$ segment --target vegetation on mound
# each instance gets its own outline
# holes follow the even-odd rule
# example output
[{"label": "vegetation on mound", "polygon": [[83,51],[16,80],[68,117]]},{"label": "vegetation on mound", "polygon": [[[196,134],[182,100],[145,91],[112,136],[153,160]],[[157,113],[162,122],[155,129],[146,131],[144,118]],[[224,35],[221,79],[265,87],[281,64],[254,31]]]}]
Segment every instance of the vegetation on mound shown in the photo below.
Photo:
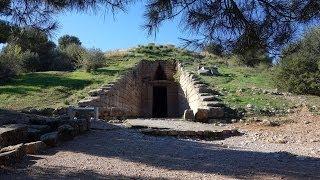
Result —
[{"label": "vegetation on mound", "polygon": [[6,109],[23,110],[21,109],[33,108],[40,109],[48,107],[54,108],[77,104],[78,101],[86,97],[89,91],[109,82],[116,80],[123,72],[132,67],[135,63],[129,64],[122,62],[118,62],[113,65],[111,63],[109,67],[101,68],[91,73],[80,70],[72,72],[64,72],[52,71],[31,73],[27,73],[19,76],[13,80],[0,86],[0,108]]},{"label": "vegetation on mound", "polygon": [[79,100],[84,98],[90,90],[97,88],[104,84],[116,80],[121,74],[135,66],[141,59],[150,60],[176,60],[181,61],[188,70],[196,72],[199,66],[203,66],[210,67],[217,66],[220,73],[220,76],[206,76],[200,75],[203,81],[207,83],[212,87],[219,90],[223,95],[221,98],[225,104],[231,107],[239,109],[251,109],[251,113],[265,115],[284,114],[302,103],[306,104],[317,113],[320,105],[320,97],[308,96],[303,97],[282,95],[277,94],[276,85],[273,80],[275,69],[264,65],[254,67],[247,67],[239,65],[236,56],[223,57],[210,54],[199,54],[180,49],[170,45],[157,46],[153,44],[144,46],[139,46],[128,50],[114,51],[105,53],[106,62],[103,68],[98,68],[89,72],[82,69],[75,70],[74,72],[54,71],[27,73],[18,76],[15,79],[0,86],[0,108],[20,110],[28,108],[35,108],[39,109],[49,107],[53,108],[77,104]]}]

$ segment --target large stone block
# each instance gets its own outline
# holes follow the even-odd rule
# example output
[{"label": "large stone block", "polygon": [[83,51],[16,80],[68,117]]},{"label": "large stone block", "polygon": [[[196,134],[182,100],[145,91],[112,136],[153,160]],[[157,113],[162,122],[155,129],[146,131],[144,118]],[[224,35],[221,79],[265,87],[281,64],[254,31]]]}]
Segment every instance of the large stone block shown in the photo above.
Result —
[{"label": "large stone block", "polygon": [[52,133],[48,133],[41,136],[40,140],[44,142],[47,146],[52,147],[53,147],[57,146],[58,142],[58,132],[50,132]]},{"label": "large stone block", "polygon": [[0,152],[0,165],[11,165],[21,161],[22,159],[25,155],[25,148],[23,144],[18,144],[18,145],[6,147],[1,149]]},{"label": "large stone block", "polygon": [[25,142],[27,138],[27,126],[22,124],[11,124],[9,125],[5,125],[1,127],[0,128],[0,148],[3,147],[16,144]]},{"label": "large stone block", "polygon": [[191,121],[195,119],[195,117],[193,111],[194,110],[188,109],[184,111],[183,119],[186,120],[190,120]]},{"label": "large stone block", "polygon": [[224,110],[224,108],[222,107],[213,107],[209,108],[209,118],[223,118],[225,113]]},{"label": "large stone block", "polygon": [[113,117],[122,117],[126,115],[125,112],[126,111],[122,108],[114,107],[112,107],[110,111],[110,116]]},{"label": "large stone block", "polygon": [[46,148],[46,144],[44,142],[40,141],[35,141],[37,142],[33,142],[27,143],[23,146],[25,146],[25,152],[28,154],[38,154],[45,150]]},{"label": "large stone block", "polygon": [[65,141],[72,140],[76,134],[76,133],[75,129],[70,125],[66,124],[61,126],[58,128],[58,136],[60,140]]},{"label": "large stone block", "polygon": [[209,110],[207,109],[198,109],[195,115],[195,117],[196,121],[203,122],[207,122],[209,117]]}]

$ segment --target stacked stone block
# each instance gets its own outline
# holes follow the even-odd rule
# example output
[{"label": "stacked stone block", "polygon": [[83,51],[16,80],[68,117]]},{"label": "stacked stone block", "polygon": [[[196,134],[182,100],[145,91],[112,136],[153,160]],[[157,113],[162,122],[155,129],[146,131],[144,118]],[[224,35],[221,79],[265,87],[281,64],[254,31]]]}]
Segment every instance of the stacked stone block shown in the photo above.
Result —
[{"label": "stacked stone block", "polygon": [[[210,119],[220,119],[224,117],[224,106],[217,97],[219,93],[211,89],[205,84],[201,82],[197,76],[185,70],[179,62],[177,65],[177,69],[179,76],[179,80],[180,84],[183,94],[187,101],[190,108],[193,112],[195,116],[195,120],[198,121],[206,122]],[[191,113],[188,111],[189,115]]]},{"label": "stacked stone block", "polygon": [[[197,121],[206,122],[210,119],[218,119],[224,117],[224,105],[220,103],[216,95],[219,94],[203,83],[194,75],[183,68],[181,64],[173,61],[156,61],[152,62],[143,60],[132,69],[125,74],[117,81],[104,86],[89,93],[90,97],[79,102],[79,107],[99,107],[100,111],[100,117],[106,119],[113,117],[144,117],[148,118],[152,117],[152,110],[153,86],[164,86],[167,88],[168,112],[168,117],[182,117],[187,109],[190,117],[190,108],[193,112],[195,118],[189,118]],[[165,74],[166,78],[162,80],[157,79],[154,75],[160,65]],[[174,78],[177,74],[178,79]]]}]

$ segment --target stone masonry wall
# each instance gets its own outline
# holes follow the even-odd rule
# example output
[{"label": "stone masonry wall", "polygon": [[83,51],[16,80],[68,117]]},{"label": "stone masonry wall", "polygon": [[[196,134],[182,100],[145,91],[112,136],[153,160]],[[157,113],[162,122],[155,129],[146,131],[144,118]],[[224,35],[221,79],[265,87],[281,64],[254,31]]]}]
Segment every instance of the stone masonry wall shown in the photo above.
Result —
[{"label": "stone masonry wall", "polygon": [[[167,113],[168,117],[182,117],[185,110],[192,109],[196,120],[205,122],[209,119],[216,119],[224,117],[224,107],[216,96],[217,93],[209,88],[204,84],[194,75],[184,70],[181,64],[171,61],[156,61],[152,62],[143,60],[132,69],[126,73],[117,81],[104,86],[98,89],[90,91],[90,97],[79,102],[79,107],[85,107],[89,106],[94,107],[100,107],[100,118],[119,117],[144,117],[149,118],[153,116],[153,87],[163,86],[167,88]],[[157,79],[156,72],[160,66],[165,75],[165,79]]]},{"label": "stone masonry wall", "polygon": [[101,87],[100,89],[93,90],[89,92],[90,97],[80,101],[79,104],[80,107],[84,107],[88,106],[99,107],[100,117],[105,118],[112,116],[119,117],[124,116],[139,116],[141,111],[141,92],[140,88],[141,84],[140,78],[138,78],[138,69],[140,69],[141,64],[138,64],[136,67],[126,73],[117,81]]},{"label": "stone masonry wall", "polygon": [[[209,119],[218,119],[224,117],[224,104],[222,104],[217,96],[219,93],[211,89],[205,84],[201,82],[199,78],[195,75],[185,70],[179,62],[177,65],[177,72],[179,76],[179,80],[180,84],[183,94],[187,101],[190,108],[193,112],[197,121],[206,121]],[[185,104],[185,102],[181,102]]]}]

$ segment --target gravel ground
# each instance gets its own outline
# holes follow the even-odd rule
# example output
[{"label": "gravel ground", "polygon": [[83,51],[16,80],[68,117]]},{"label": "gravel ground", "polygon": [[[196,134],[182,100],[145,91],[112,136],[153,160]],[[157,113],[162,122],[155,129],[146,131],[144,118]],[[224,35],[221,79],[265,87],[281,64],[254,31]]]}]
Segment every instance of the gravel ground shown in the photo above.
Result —
[{"label": "gravel ground", "polygon": [[175,130],[190,131],[221,131],[226,129],[230,129],[230,127],[226,127],[214,126],[212,124],[208,124],[196,122],[187,121],[176,119],[131,119],[125,121],[124,124],[130,127],[131,125],[134,126],[142,126],[160,128],[166,128]]},{"label": "gravel ground", "polygon": [[257,179],[286,179],[301,178],[320,179],[320,163],[319,158],[308,156],[297,156],[284,152],[277,152],[283,148],[278,148],[280,144],[268,143],[258,140],[253,141],[245,145],[244,143],[250,139],[251,133],[240,137],[233,137],[223,141],[199,141],[183,139],[178,139],[171,137],[154,137],[144,135],[135,130],[126,129],[111,125],[104,124],[103,128],[93,130],[85,135],[77,137],[72,141],[61,144],[59,147],[49,149],[45,154],[41,155],[29,156],[19,165],[11,169],[1,169],[0,179],[26,179],[30,178],[61,179],[65,178],[72,179],[97,179],[101,178],[118,179],[221,179],[240,179],[244,178]]}]

